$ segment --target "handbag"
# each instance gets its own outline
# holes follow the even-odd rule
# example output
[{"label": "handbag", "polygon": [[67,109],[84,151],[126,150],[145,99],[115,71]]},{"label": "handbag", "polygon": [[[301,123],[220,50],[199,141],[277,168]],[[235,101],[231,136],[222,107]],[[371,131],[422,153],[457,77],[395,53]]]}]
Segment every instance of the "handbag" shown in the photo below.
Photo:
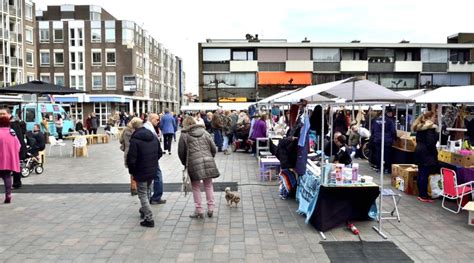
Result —
[{"label": "handbag", "polygon": [[[182,184],[181,191],[184,192],[185,196],[187,196],[187,194],[192,188],[191,182],[190,178],[188,174],[188,162],[189,156],[187,151],[186,158],[186,165],[183,170],[182,173]],[[187,145],[187,139],[186,141],[186,147]]]}]

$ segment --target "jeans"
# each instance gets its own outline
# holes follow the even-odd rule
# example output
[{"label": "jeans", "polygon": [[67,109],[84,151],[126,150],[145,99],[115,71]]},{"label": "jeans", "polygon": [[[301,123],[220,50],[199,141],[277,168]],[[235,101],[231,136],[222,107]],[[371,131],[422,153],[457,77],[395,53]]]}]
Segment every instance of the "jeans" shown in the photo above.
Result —
[{"label": "jeans", "polygon": [[213,130],[214,134],[214,141],[218,149],[218,151],[222,151],[223,141],[222,135],[222,131],[219,129],[215,129]]},{"label": "jeans", "polygon": [[[215,205],[215,201],[213,191],[212,177],[207,179],[203,180],[206,196],[207,201],[208,211],[213,211]],[[201,203],[201,195],[200,188],[201,182],[199,181],[192,181],[191,184],[192,184],[193,192],[193,197],[195,205],[195,212],[199,214],[203,213],[203,209]]]},{"label": "jeans", "polygon": [[425,166],[419,165],[418,167],[418,171],[417,182],[419,193],[419,197],[426,198],[428,198],[428,180],[431,169],[429,166]]},{"label": "jeans", "polygon": [[224,151],[228,149],[229,141],[229,137],[225,135],[223,137],[223,144],[222,148]]},{"label": "jeans", "polygon": [[11,196],[12,192],[12,179],[11,172],[9,171],[0,171],[0,178],[1,176],[4,182],[5,192],[5,196],[7,197]]},{"label": "jeans", "polygon": [[165,134],[163,135],[164,139],[164,150],[167,151],[167,149],[170,153],[171,151],[171,147],[173,135],[172,133],[170,134]]},{"label": "jeans", "polygon": [[144,213],[145,217],[144,219],[147,221],[153,220],[153,217],[148,197],[148,193],[151,182],[137,182],[137,187],[138,197],[140,201],[141,205],[140,212]]},{"label": "jeans", "polygon": [[162,172],[158,163],[158,167],[156,175],[154,179],[153,188],[153,194],[151,198],[151,201],[160,201],[163,194],[163,185]]}]

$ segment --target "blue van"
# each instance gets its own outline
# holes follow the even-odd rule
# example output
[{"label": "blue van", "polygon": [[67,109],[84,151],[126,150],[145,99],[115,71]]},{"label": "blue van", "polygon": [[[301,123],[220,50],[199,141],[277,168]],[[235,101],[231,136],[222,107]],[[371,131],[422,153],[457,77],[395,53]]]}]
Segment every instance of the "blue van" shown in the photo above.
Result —
[{"label": "blue van", "polygon": [[[22,105],[21,118],[26,123],[28,131],[33,131],[34,124],[41,124],[42,118],[46,117],[48,120],[49,131],[52,136],[58,136],[54,122],[57,118],[58,115],[61,115],[63,119],[63,127],[62,134],[65,135],[71,130],[69,129],[75,130],[74,123],[69,117],[66,112],[60,104],[44,103],[31,103]],[[14,106],[13,113],[14,117],[17,117],[19,113],[19,106]],[[44,133],[43,127],[40,125],[40,126]]]}]

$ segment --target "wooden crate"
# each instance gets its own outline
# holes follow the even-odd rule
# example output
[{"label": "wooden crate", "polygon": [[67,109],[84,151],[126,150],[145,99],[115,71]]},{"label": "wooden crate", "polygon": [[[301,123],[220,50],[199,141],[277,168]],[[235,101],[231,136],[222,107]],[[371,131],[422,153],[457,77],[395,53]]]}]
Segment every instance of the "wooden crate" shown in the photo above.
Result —
[{"label": "wooden crate", "polygon": [[463,155],[456,153],[452,153],[451,156],[452,156],[451,160],[451,164],[465,167],[469,167],[474,165],[474,154],[468,155]]},{"label": "wooden crate", "polygon": [[454,153],[445,150],[441,150],[439,151],[438,152],[438,160],[442,162],[448,163],[452,163],[452,154]]}]

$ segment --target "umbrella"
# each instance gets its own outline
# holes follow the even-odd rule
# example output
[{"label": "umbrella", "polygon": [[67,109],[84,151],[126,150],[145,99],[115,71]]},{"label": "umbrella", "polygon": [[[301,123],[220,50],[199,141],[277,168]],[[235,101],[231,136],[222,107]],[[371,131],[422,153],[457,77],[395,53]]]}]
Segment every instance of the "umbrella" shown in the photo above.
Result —
[{"label": "umbrella", "polygon": [[40,95],[49,94],[66,94],[81,93],[85,93],[85,91],[80,90],[66,87],[53,84],[41,81],[35,80],[24,84],[21,84],[4,88],[0,88],[0,93],[19,94],[36,94]]}]

